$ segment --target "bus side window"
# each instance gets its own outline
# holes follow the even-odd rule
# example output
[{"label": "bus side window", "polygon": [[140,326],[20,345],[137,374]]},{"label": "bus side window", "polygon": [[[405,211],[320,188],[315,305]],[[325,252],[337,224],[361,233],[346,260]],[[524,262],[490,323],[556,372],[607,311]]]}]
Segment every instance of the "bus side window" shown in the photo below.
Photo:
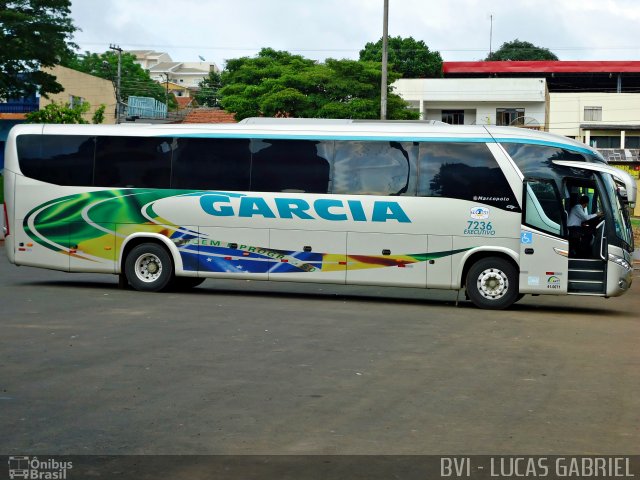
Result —
[{"label": "bus side window", "polygon": [[45,182],[59,185],[72,186],[92,186],[95,138],[91,136],[63,135],[18,135],[17,140],[17,146],[20,168],[24,175]]},{"label": "bus side window", "polygon": [[416,171],[418,144],[410,142],[367,141],[336,141],[336,146],[332,193],[339,194],[368,195],[415,195],[417,178]]},{"label": "bus side window", "polygon": [[243,139],[187,138],[176,138],[177,145],[173,154],[171,188],[183,189],[247,191],[250,185],[249,178],[251,156],[249,146],[249,140]]},{"label": "bus side window", "polygon": [[153,137],[154,138],[119,136],[98,137],[96,148],[94,186],[111,187],[166,188],[170,188],[170,176],[172,151],[171,146],[174,139]]},{"label": "bus side window", "polygon": [[553,180],[545,180],[529,179],[525,184],[525,224],[530,226],[555,235],[563,236],[563,226],[565,222],[563,221],[564,209],[560,197]]},{"label": "bus side window", "polygon": [[508,205],[516,206],[518,203],[506,178],[486,144],[482,143],[425,142],[420,145],[420,175],[417,195],[426,196],[452,198],[479,202],[504,208]]},{"label": "bus side window", "polygon": [[251,168],[251,190],[267,192],[328,193],[330,176],[331,158],[333,151],[333,142],[302,140],[264,140],[252,139],[251,144],[252,159]]}]

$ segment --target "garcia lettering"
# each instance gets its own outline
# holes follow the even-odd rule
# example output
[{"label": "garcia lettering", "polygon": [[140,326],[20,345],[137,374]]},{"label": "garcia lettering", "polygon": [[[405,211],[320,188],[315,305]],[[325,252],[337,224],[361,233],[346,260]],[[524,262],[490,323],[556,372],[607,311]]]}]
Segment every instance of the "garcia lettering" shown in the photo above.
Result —
[{"label": "garcia lettering", "polygon": [[367,221],[384,223],[390,221],[395,221],[399,223],[411,223],[411,221],[398,202],[390,201],[374,201],[372,207],[365,206],[360,200],[317,199],[311,203],[303,199],[297,198],[275,198],[272,203],[261,197],[242,196],[238,199],[221,194],[205,194],[200,197],[200,205],[204,212],[212,216],[223,217],[236,216],[240,218],[250,218],[257,217],[273,219],[277,218],[288,219],[314,220],[319,219],[330,221]]}]

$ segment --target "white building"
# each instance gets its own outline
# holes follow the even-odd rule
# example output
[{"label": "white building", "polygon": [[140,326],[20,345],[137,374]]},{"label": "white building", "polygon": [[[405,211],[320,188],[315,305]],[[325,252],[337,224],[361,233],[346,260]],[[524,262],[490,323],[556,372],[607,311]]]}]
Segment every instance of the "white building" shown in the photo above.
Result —
[{"label": "white building", "polygon": [[220,70],[215,63],[203,61],[199,62],[174,62],[168,54],[164,52],[146,51],[127,51],[137,57],[137,63],[147,70],[154,81],[165,84],[168,82],[173,83],[190,90],[197,90],[200,82],[207,77],[211,71],[219,72]]},{"label": "white building", "polygon": [[440,79],[400,79],[393,84],[394,91],[419,111],[421,119],[442,121],[452,124],[518,125],[546,130],[548,122],[548,104],[549,96],[545,78],[442,78]]},{"label": "white building", "polygon": [[155,65],[165,62],[171,62],[172,60],[170,56],[165,52],[158,52],[150,50],[130,50],[125,52],[131,54],[136,57],[136,63],[142,66],[143,69],[148,70]]},{"label": "white building", "polygon": [[550,131],[573,138],[600,149],[640,149],[640,93],[591,92],[577,92],[573,93],[550,93]]}]

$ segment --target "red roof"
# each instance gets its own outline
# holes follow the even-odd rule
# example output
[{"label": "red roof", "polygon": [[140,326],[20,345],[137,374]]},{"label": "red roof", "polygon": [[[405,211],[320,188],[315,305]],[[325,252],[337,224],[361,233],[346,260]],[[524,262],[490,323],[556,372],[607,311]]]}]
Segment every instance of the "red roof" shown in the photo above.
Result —
[{"label": "red roof", "polygon": [[640,73],[640,61],[474,61],[472,62],[443,62],[443,74],[500,73]]},{"label": "red roof", "polygon": [[192,110],[185,118],[182,123],[236,123],[233,113],[218,109],[204,108],[197,108],[199,109]]},{"label": "red roof", "polygon": [[178,96],[174,97],[180,109],[185,108],[189,106],[194,100],[194,98],[192,97],[185,97]]},{"label": "red roof", "polygon": [[25,120],[26,118],[26,114],[24,113],[0,113],[0,120]]}]

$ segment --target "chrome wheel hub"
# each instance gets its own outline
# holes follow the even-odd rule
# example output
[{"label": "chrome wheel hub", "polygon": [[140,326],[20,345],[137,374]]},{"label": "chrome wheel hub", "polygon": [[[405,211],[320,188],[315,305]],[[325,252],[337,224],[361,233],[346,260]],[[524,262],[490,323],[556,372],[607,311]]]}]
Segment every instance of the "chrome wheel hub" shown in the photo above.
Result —
[{"label": "chrome wheel hub", "polygon": [[141,281],[149,283],[157,280],[162,275],[162,262],[156,255],[147,253],[140,256],[136,259],[135,266],[135,274]]},{"label": "chrome wheel hub", "polygon": [[500,270],[491,268],[483,271],[478,277],[477,284],[478,292],[485,298],[492,300],[498,299],[504,296],[507,292],[509,288],[508,277]]}]

